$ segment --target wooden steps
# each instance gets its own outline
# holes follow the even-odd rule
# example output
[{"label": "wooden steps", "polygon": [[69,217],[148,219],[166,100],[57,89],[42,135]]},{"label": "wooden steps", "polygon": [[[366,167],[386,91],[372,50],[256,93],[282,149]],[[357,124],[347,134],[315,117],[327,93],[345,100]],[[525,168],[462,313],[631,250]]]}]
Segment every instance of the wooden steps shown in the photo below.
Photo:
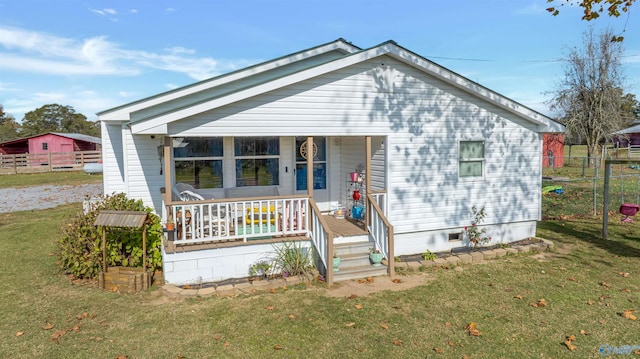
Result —
[{"label": "wooden steps", "polygon": [[370,277],[387,275],[387,267],[383,265],[376,267],[372,265],[369,259],[370,248],[374,247],[372,242],[366,241],[360,241],[356,242],[344,243],[334,245],[334,252],[342,259],[338,271],[334,273],[334,282]]}]

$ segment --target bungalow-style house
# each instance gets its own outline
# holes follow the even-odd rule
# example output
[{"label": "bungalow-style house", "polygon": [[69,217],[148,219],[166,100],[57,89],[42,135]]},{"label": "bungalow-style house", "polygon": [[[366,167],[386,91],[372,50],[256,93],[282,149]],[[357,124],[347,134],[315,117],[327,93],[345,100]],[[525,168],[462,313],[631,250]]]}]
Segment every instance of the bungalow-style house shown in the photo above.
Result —
[{"label": "bungalow-style house", "polygon": [[[487,216],[481,226],[492,239],[488,244],[517,241],[536,235],[536,223],[541,217],[541,181],[543,133],[564,131],[563,126],[543,115],[432,62],[391,41],[363,50],[342,39],[98,113],[102,128],[105,193],[124,192],[130,197],[142,199],[167,221],[176,223],[176,231],[169,231],[162,250],[165,280],[176,285],[246,277],[250,267],[264,259],[281,241],[292,240],[314,250],[320,270],[329,282],[355,276],[370,265],[368,259],[356,264],[355,252],[378,250],[387,258],[383,271],[393,274],[394,256],[447,250],[470,245],[463,229],[471,224],[471,207],[484,208]],[[332,268],[333,254],[343,257],[341,268]]]},{"label": "bungalow-style house", "polygon": [[83,151],[93,151],[100,150],[101,143],[101,139],[96,137],[77,133],[66,133],[51,132],[40,134],[33,136],[22,138],[0,143],[0,154],[23,154],[27,153],[31,154],[52,153]]},{"label": "bungalow-style house", "polygon": [[635,155],[639,152],[640,146],[640,124],[636,124],[632,126],[614,133],[613,142],[616,148],[624,148],[629,148],[629,156]]}]

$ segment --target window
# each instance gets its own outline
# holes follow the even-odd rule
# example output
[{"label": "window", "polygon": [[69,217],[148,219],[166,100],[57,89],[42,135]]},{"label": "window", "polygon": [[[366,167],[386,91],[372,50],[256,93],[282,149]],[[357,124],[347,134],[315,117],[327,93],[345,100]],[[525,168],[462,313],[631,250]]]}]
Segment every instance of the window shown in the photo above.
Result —
[{"label": "window", "polygon": [[459,145],[459,177],[463,178],[466,177],[483,177],[484,149],[484,141],[461,141]]},{"label": "window", "polygon": [[194,138],[174,138],[173,143],[174,163],[176,182],[178,182],[190,184],[196,188],[223,188],[223,141],[222,137],[203,138],[192,137]]},{"label": "window", "polygon": [[236,137],[234,140],[234,147],[236,171],[236,187],[253,186],[279,185],[279,137]]},{"label": "window", "polygon": [[48,150],[48,143],[44,142],[42,144],[42,150]]},{"label": "window", "polygon": [[[314,137],[313,145],[314,149],[313,166],[313,185],[314,189],[326,189],[326,137]],[[303,191],[307,190],[307,157],[306,153],[307,137],[298,137],[296,140],[296,190]]]}]

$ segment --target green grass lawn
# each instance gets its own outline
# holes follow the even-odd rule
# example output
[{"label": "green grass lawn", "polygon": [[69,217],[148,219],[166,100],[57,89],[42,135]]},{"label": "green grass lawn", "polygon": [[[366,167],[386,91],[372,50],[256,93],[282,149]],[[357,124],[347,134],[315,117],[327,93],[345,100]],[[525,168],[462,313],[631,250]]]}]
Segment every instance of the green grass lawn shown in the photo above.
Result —
[{"label": "green grass lawn", "polygon": [[[265,292],[231,298],[197,298],[177,301],[163,297],[157,289],[137,294],[123,294],[101,291],[89,284],[73,283],[57,270],[53,254],[55,241],[66,218],[81,208],[77,205],[47,210],[0,214],[0,299],[2,303],[0,329],[0,357],[23,358],[115,358],[123,354],[131,358],[275,357],[426,357],[515,358],[602,357],[597,351],[601,345],[640,345],[638,322],[619,316],[626,309],[639,311],[640,276],[635,270],[640,262],[640,224],[621,223],[613,213],[609,230],[611,241],[600,240],[601,218],[588,215],[592,200],[592,184],[586,182],[570,188],[564,196],[549,195],[543,198],[543,214],[557,219],[539,223],[539,235],[557,243],[552,253],[508,257],[480,265],[459,267],[455,269],[432,269],[405,275],[422,276],[425,285],[404,291],[384,292],[352,299],[328,297],[323,286]],[[1,176],[0,187],[47,184],[99,182],[103,176],[88,176],[80,172]],[[483,335],[477,337],[469,336],[463,327],[473,321]],[[570,352],[562,342],[571,334],[576,335],[575,351]],[[530,306],[542,298],[549,304],[544,307]]]},{"label": "green grass lawn", "polygon": [[27,174],[14,174],[0,175],[0,188],[16,188],[43,185],[74,185],[88,183],[98,183],[102,182],[103,178],[102,174],[94,174],[90,175],[80,171],[66,171],[64,172],[54,172]]},{"label": "green grass lawn", "polygon": [[[617,315],[628,309],[640,312],[640,225],[636,222],[629,224],[612,221],[609,242],[600,241],[600,219],[589,217],[542,221],[539,226],[539,235],[554,241],[557,247],[551,253],[505,257],[480,265],[467,265],[450,269],[433,269],[407,274],[424,278],[424,285],[401,291],[388,291],[355,298],[327,296],[324,287],[315,284],[306,289],[288,289],[227,298],[214,297],[174,300],[163,297],[157,289],[137,294],[122,294],[99,290],[90,284],[74,283],[57,271],[54,244],[66,217],[80,210],[79,204],[46,210],[0,214],[0,319],[0,358],[176,358],[368,358],[372,357],[415,358],[548,358],[600,358],[599,345],[640,345],[640,322]],[[474,321],[481,336],[470,336],[463,327]],[[563,343],[568,335],[575,335],[575,351],[570,351]],[[543,298],[548,304],[542,308],[530,305]]]}]

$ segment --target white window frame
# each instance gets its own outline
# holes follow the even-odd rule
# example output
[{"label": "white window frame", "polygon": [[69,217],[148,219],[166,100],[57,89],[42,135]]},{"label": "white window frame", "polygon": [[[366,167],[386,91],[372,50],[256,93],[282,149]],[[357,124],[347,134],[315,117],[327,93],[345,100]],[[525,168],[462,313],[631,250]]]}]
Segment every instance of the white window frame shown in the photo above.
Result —
[{"label": "white window frame", "polygon": [[[486,140],[478,140],[472,139],[470,140],[460,140],[458,143],[458,178],[465,180],[469,180],[480,179],[485,177],[486,158]],[[465,143],[478,143],[478,142],[482,144],[482,149],[483,157],[473,158],[462,158],[462,145]],[[480,162],[481,168],[481,175],[462,175],[460,169],[462,164],[468,162]]]},{"label": "white window frame", "polygon": [[[222,146],[223,156],[215,156],[181,157],[175,157],[172,152],[173,168],[173,176],[176,177],[176,162],[206,161],[221,161],[222,167],[222,187],[218,188],[224,188],[225,184],[225,177],[224,154],[226,153],[226,149],[224,147],[224,138],[219,136],[180,136],[186,139],[193,138],[197,138],[199,139],[211,137],[221,138],[223,142],[222,141]],[[210,187],[205,187],[206,190]],[[212,188],[217,188],[216,186]]]},{"label": "white window frame", "polygon": [[[278,159],[278,184],[273,184],[270,186],[280,186],[282,180],[281,177],[280,165],[282,161],[281,157],[282,155],[281,136],[236,136],[232,138],[233,148],[233,166],[234,170],[233,172],[234,180],[233,182],[234,186],[238,186],[238,179],[236,169],[236,160],[250,160],[273,159]],[[278,142],[278,155],[236,155],[235,150],[235,140],[242,137],[263,138],[267,138],[274,137]],[[256,184],[254,185],[246,185],[242,187],[256,187],[260,185]]]}]

